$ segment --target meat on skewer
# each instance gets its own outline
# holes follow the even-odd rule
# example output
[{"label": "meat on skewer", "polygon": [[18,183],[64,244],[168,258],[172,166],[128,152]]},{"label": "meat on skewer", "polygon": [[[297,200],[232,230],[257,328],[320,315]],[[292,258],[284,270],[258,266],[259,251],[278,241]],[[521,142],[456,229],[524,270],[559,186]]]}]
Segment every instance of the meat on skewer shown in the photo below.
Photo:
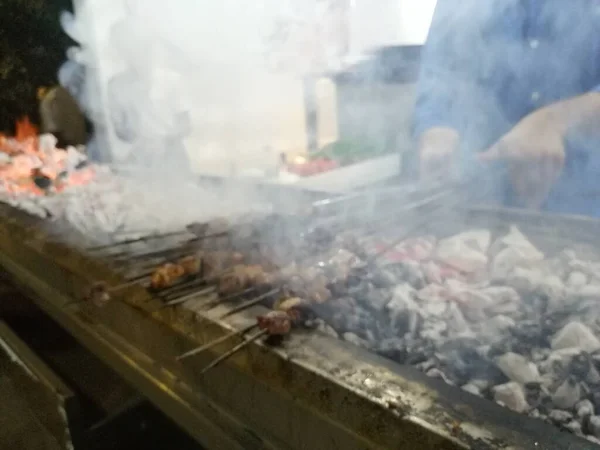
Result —
[{"label": "meat on skewer", "polygon": [[[191,350],[177,357],[176,360],[182,360],[207,350],[235,336],[240,336],[245,334],[257,327],[262,331],[254,340],[263,335],[283,336],[289,333],[293,325],[298,325],[304,317],[304,310],[311,305],[307,300],[295,297],[281,299],[275,302],[273,310],[264,315],[258,316],[256,324],[251,325],[239,330],[233,331],[213,341]],[[235,353],[235,347],[224,355],[229,355]],[[247,345],[250,341],[246,341],[241,344]],[[226,356],[216,363],[228,358]],[[244,346],[239,346],[238,350]]]},{"label": "meat on skewer", "polygon": [[289,311],[277,310],[272,310],[266,314],[257,317],[257,325],[260,330],[255,334],[214,360],[201,371],[201,375],[205,373],[230,357],[242,349],[263,336],[275,336],[282,337],[290,333],[294,320]]},{"label": "meat on skewer", "polygon": [[151,276],[150,286],[156,290],[164,289],[178,282],[181,278],[185,276],[185,269],[181,265],[172,263],[167,263],[162,265],[153,272]]},{"label": "meat on skewer", "polygon": [[221,295],[230,295],[252,286],[256,287],[273,283],[275,278],[270,274],[266,272],[262,266],[256,264],[252,265],[246,265],[238,264],[233,267],[232,271],[227,273],[220,277],[218,290]]}]

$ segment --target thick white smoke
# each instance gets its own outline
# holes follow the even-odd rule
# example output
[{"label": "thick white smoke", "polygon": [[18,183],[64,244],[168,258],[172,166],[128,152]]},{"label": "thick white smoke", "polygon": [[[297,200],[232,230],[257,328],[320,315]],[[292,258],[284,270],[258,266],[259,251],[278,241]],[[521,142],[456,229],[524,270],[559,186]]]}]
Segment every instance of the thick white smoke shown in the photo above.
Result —
[{"label": "thick white smoke", "polygon": [[[75,15],[64,15],[62,22],[65,30],[80,46],[69,51],[69,61],[61,70],[61,82],[76,92],[98,133],[89,150],[103,159],[111,159],[119,164],[160,167],[166,173],[184,173],[191,153],[193,162],[207,165],[218,161],[228,173],[232,166],[277,162],[277,150],[289,150],[289,117],[281,117],[282,106],[302,121],[303,109],[299,78],[309,71],[321,70],[340,56],[339,44],[333,50],[327,45],[332,35],[339,35],[340,22],[322,26],[341,6],[335,1],[291,1],[261,0],[249,3],[238,0],[207,1],[182,0],[168,5],[156,0],[108,0],[100,2],[82,0],[76,4]],[[273,57],[289,71],[287,76],[272,73]],[[81,72],[85,72],[85,86],[81,86]],[[269,155],[263,151],[267,146],[275,149]]]}]

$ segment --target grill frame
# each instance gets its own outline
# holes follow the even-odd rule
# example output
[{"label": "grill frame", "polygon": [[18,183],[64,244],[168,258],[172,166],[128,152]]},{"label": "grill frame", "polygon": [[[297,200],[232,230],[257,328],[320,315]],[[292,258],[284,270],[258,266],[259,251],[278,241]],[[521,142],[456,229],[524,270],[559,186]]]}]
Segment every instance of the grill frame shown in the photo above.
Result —
[{"label": "grill frame", "polygon": [[[211,448],[460,448],[494,449],[509,445],[515,448],[596,448],[593,444],[535,420],[519,415],[439,381],[430,379],[415,369],[402,366],[340,341],[314,333],[293,333],[284,351],[253,344],[200,379],[197,374],[208,361],[232,346],[234,342],[213,348],[214,353],[178,363],[173,356],[225,334],[229,329],[207,317],[200,325],[185,309],[158,309],[157,301],[139,286],[133,286],[115,295],[115,300],[102,309],[86,304],[63,307],[78,297],[91,282],[101,279],[119,285],[120,278],[103,264],[58,241],[48,233],[48,224],[6,205],[0,205],[0,264],[39,305],[88,348],[111,366],[205,446]],[[600,221],[586,218],[553,216],[530,212],[488,208],[452,211],[457,226],[468,220],[469,224],[514,223],[524,229],[544,226],[549,232],[570,237],[576,229],[583,245],[590,245],[600,229]],[[234,317],[239,326],[249,322],[262,308],[256,307]],[[292,192],[308,201],[318,197],[318,193]],[[434,216],[430,227],[452,232],[445,224],[436,223]],[[223,305],[213,312],[216,317],[226,310]],[[384,193],[377,201],[394,201]]]}]

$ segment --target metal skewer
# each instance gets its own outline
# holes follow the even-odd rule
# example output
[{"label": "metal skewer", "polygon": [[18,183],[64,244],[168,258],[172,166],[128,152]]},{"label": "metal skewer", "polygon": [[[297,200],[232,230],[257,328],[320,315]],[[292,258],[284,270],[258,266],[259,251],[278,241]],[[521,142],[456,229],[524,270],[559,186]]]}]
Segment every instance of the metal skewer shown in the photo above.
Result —
[{"label": "metal skewer", "polygon": [[191,234],[186,230],[180,230],[176,231],[156,234],[150,234],[142,237],[126,239],[109,244],[106,244],[90,247],[86,251],[98,251],[114,247],[141,242],[175,236],[186,234]]},{"label": "metal skewer", "polygon": [[166,302],[159,307],[162,309],[178,305],[186,302],[196,297],[205,295],[216,292],[214,287],[209,287],[199,291],[192,292],[183,296]]},{"label": "metal skewer", "polygon": [[202,369],[199,375],[204,375],[205,373],[230,357],[240,350],[247,346],[251,343],[268,334],[268,330],[264,329],[253,335],[241,343],[237,345],[230,350],[211,362],[211,363]]},{"label": "metal skewer", "polygon": [[253,329],[257,327],[257,324],[252,324],[240,330],[236,330],[232,331],[217,339],[207,343],[201,346],[184,353],[175,358],[179,361],[195,355],[199,353],[203,352],[221,343],[226,341],[231,338],[240,335],[244,335]]},{"label": "metal skewer", "polygon": [[250,307],[260,303],[265,299],[271,296],[276,294],[281,291],[281,288],[275,288],[268,292],[253,299],[247,301],[235,307],[222,315],[219,319],[221,320]]}]

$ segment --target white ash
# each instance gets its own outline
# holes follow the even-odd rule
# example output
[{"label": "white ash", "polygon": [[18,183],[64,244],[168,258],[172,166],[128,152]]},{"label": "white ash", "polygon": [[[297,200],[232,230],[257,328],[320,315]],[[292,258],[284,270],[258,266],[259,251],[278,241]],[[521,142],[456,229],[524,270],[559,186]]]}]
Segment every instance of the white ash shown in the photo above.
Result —
[{"label": "white ash", "polygon": [[463,233],[440,241],[435,252],[435,259],[465,272],[475,272],[484,268],[487,264],[487,258],[486,253],[489,247],[491,239],[491,233],[487,230],[476,230]]},{"label": "white ash", "polygon": [[88,184],[71,186],[61,193],[47,196],[9,196],[0,193],[0,200],[34,215],[44,218],[52,217],[54,222],[65,228],[71,227],[90,240],[89,244],[110,241],[115,234],[130,232],[130,236],[134,238],[136,232],[143,236],[151,233],[171,231],[181,229],[193,221],[206,221],[215,217],[229,216],[258,209],[266,212],[267,207],[256,198],[256,203],[252,203],[251,194],[244,197],[241,193],[231,192],[225,188],[210,189],[187,181],[165,183],[160,181],[121,176],[113,173],[106,167],[97,167],[95,178]]},{"label": "white ash", "polygon": [[570,412],[563,410],[556,409],[551,411],[548,415],[549,419],[558,424],[564,424],[569,422],[572,420],[573,416]]},{"label": "white ash", "polygon": [[553,350],[558,350],[570,348],[575,348],[590,352],[596,351],[600,349],[600,341],[587,326],[581,323],[582,322],[573,321],[564,326],[555,336],[552,341],[551,345]]},{"label": "white ash", "polygon": [[589,420],[588,424],[588,428],[590,432],[594,437],[599,438],[600,438],[600,416],[592,416]]},{"label": "white ash", "polygon": [[580,401],[583,393],[581,386],[578,382],[571,377],[568,377],[556,390],[552,396],[553,403],[558,407],[562,409],[571,409]]},{"label": "white ash", "polygon": [[540,375],[535,364],[523,356],[515,353],[509,352],[497,358],[496,363],[499,368],[511,381],[515,381],[523,385],[531,382],[535,382],[539,381]]},{"label": "white ash", "polygon": [[582,420],[591,416],[595,415],[595,409],[593,404],[590,400],[586,399],[579,402],[575,405],[575,409],[577,417]]},{"label": "white ash", "polygon": [[524,412],[528,410],[529,406],[525,398],[525,395],[522,386],[518,383],[514,382],[510,382],[505,384],[494,387],[493,390],[494,400],[499,403],[517,412]]}]

